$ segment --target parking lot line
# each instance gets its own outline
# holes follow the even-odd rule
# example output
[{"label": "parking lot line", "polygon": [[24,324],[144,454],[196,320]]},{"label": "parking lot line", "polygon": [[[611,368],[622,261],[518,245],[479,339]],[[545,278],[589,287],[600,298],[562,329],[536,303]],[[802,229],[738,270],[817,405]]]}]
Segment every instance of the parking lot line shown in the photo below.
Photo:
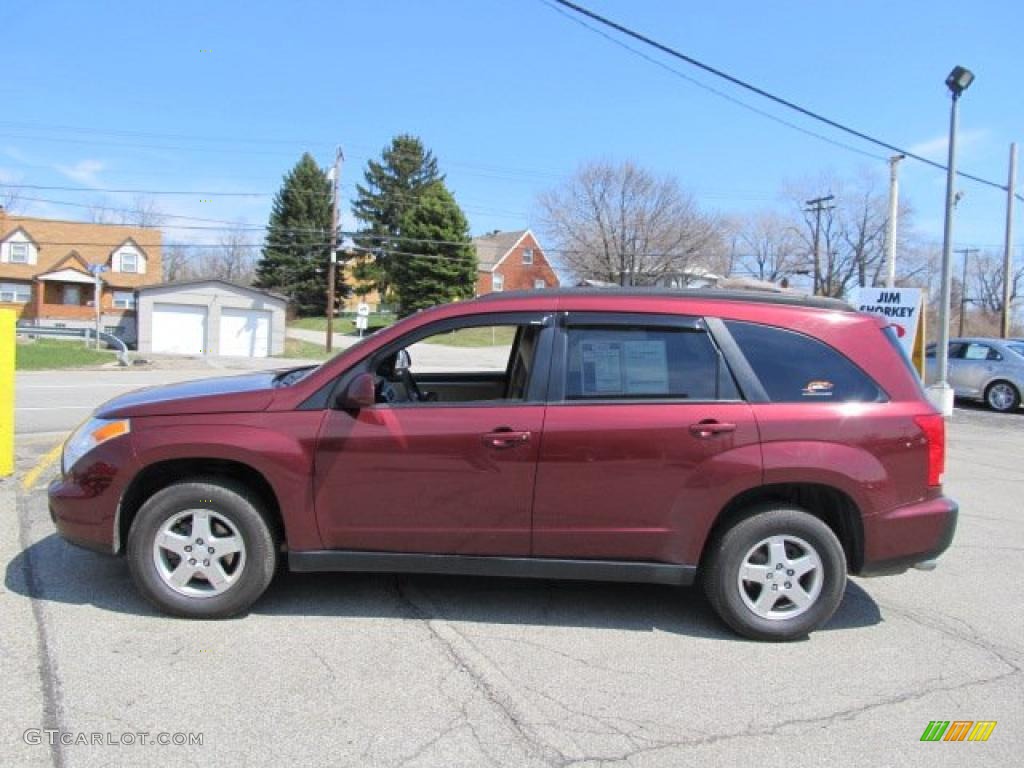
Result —
[{"label": "parking lot line", "polygon": [[44,472],[60,457],[64,442],[61,441],[41,457],[33,467],[26,472],[21,481],[21,485],[24,490],[31,490],[39,479],[40,475]]}]

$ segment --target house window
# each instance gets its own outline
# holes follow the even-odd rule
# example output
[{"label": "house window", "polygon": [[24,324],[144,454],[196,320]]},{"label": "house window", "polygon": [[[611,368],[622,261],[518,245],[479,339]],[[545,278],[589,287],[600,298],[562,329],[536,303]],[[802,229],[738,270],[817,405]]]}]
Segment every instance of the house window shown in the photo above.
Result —
[{"label": "house window", "polygon": [[62,291],[62,304],[66,305],[81,306],[82,304],[82,299],[81,288],[76,285],[64,285]]},{"label": "house window", "polygon": [[130,309],[135,309],[136,303],[135,294],[130,291],[114,291],[113,296],[113,305],[115,308]]},{"label": "house window", "polygon": [[533,264],[534,252],[532,248],[525,248],[522,253],[522,263],[525,265],[529,265]]},{"label": "house window", "polygon": [[546,288],[546,282],[542,279],[534,279],[534,289],[541,290]]},{"label": "house window", "polygon": [[120,271],[134,273],[138,272],[138,254],[133,251],[126,250],[121,252],[120,261]]},{"label": "house window", "polygon": [[13,303],[26,303],[30,300],[31,290],[29,284],[19,283],[0,283],[0,302]]},{"label": "house window", "polygon": [[10,263],[20,263],[25,264],[29,263],[29,245],[26,243],[10,243]]},{"label": "house window", "polygon": [[499,292],[503,291],[504,287],[504,279],[502,273],[493,273],[492,278],[492,290],[495,292]]}]

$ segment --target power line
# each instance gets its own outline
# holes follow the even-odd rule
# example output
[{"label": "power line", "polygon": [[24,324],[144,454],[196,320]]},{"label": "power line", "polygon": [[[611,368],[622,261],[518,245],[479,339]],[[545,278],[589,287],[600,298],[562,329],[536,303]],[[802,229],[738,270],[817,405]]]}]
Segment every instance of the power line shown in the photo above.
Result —
[{"label": "power line", "polygon": [[239,191],[223,192],[138,189],[124,189],[93,187],[84,187],[49,185],[41,185],[9,182],[0,186],[23,189],[99,193],[132,194],[179,196],[217,197],[271,197],[273,194],[262,192],[243,192]]},{"label": "power line", "polygon": [[[948,169],[942,164],[853,128],[767,91],[757,86],[709,65],[627,27],[568,0],[541,0],[546,4],[556,3],[656,49],[672,57],[680,60],[744,89],[812,119],[860,139],[898,154],[902,154],[908,157],[943,171]],[[957,175],[988,186],[1005,191],[1007,186],[958,170]],[[853,149],[863,154],[863,150]]]}]

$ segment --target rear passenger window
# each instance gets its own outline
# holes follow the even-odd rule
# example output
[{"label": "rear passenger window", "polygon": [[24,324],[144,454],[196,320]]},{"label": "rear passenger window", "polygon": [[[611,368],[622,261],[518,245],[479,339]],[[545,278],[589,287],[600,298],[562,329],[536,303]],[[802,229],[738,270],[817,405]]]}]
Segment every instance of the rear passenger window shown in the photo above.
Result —
[{"label": "rear passenger window", "polygon": [[718,351],[705,331],[667,327],[586,326],[569,328],[565,391],[567,400],[610,399],[674,399],[705,400],[738,399],[738,390]]},{"label": "rear passenger window", "polygon": [[868,402],[884,400],[885,395],[874,381],[858,367],[832,347],[803,334],[770,326],[727,320],[726,325],[766,391],[772,402]]}]

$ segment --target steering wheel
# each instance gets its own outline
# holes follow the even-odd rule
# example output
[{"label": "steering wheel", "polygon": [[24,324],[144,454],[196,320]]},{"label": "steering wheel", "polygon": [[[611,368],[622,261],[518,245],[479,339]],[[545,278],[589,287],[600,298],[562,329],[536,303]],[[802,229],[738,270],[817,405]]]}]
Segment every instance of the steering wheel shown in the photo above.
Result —
[{"label": "steering wheel", "polygon": [[420,389],[413,376],[408,368],[402,368],[399,372],[402,381],[410,400],[419,402],[427,399],[424,394]]}]

